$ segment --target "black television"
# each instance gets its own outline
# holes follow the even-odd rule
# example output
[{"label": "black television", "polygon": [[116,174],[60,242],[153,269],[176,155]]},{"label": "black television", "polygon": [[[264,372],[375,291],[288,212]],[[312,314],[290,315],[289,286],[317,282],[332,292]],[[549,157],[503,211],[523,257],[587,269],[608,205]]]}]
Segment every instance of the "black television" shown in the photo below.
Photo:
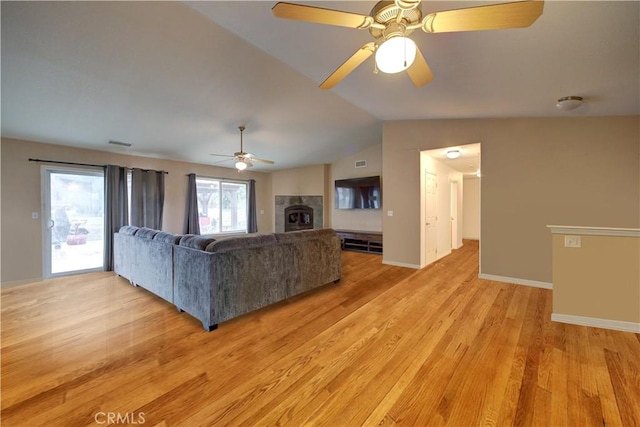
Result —
[{"label": "black television", "polygon": [[381,193],[380,176],[365,177],[337,180],[335,182],[335,209],[381,209]]}]

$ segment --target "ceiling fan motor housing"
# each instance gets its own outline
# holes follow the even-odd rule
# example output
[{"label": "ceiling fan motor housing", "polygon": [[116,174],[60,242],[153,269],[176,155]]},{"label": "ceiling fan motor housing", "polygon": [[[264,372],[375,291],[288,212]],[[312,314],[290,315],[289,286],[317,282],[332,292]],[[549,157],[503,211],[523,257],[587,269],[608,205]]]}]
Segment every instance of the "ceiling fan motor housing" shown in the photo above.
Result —
[{"label": "ceiling fan motor housing", "polygon": [[[394,1],[382,1],[377,3],[371,11],[371,16],[374,18],[375,22],[385,26],[385,28],[381,29],[373,27],[368,28],[370,33],[375,39],[385,38],[385,39],[399,35],[409,35],[413,30],[407,31],[406,27],[412,24],[419,23],[422,19],[422,13],[419,1],[403,0]],[[400,23],[396,23],[397,17],[402,12],[402,18]],[[405,5],[413,5],[407,9]],[[399,7],[398,3],[403,5]]]},{"label": "ceiling fan motor housing", "polygon": [[395,0],[395,4],[400,8],[404,10],[410,10],[415,8],[420,4],[421,0]]}]

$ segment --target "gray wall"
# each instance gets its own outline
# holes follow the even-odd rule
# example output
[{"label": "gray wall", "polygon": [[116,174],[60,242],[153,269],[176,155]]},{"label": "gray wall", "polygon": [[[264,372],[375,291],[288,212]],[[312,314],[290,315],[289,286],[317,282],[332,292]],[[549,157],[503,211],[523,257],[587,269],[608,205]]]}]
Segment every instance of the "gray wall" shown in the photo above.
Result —
[{"label": "gray wall", "polygon": [[608,117],[449,120],[385,121],[383,133],[383,188],[385,210],[394,210],[394,217],[383,216],[384,244],[384,261],[419,265],[421,257],[420,236],[420,151],[424,150],[478,142],[482,143],[481,214],[481,273],[551,283],[551,233],[546,229],[547,224],[617,227],[640,227],[640,116]]},{"label": "gray wall", "polygon": [[1,250],[1,284],[15,284],[42,279],[42,215],[37,219],[32,219],[31,212],[41,212],[41,164],[28,161],[29,157],[62,161],[98,164],[118,164],[123,166],[163,170],[170,172],[165,178],[165,199],[163,223],[163,230],[174,233],[182,233],[186,205],[187,173],[195,173],[205,176],[238,179],[256,179],[258,228],[260,232],[272,232],[273,204],[271,194],[271,175],[266,173],[244,171],[240,177],[236,170],[205,165],[106,152],[3,138],[1,144],[1,196],[2,214],[1,223],[2,233]]}]

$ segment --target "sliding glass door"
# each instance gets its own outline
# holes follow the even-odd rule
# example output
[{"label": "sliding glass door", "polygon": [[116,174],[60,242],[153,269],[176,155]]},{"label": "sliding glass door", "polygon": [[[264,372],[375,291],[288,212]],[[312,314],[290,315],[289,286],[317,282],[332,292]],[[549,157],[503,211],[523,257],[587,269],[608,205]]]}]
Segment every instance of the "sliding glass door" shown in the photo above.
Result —
[{"label": "sliding glass door", "polygon": [[43,186],[44,208],[43,214],[44,228],[44,276],[49,277],[103,270],[104,254],[104,171],[43,167]]}]

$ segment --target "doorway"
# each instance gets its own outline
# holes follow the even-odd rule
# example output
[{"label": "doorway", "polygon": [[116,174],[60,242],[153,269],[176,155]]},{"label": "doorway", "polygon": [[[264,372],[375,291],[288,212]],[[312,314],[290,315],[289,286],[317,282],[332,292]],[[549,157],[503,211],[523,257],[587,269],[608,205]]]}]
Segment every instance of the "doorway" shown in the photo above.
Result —
[{"label": "doorway", "polygon": [[450,186],[450,207],[451,229],[451,249],[453,250],[459,248],[458,241],[458,196],[459,192],[458,187],[458,181],[451,181]]},{"label": "doorway", "polygon": [[43,276],[47,278],[94,271],[103,271],[104,262],[104,171],[51,167],[43,167],[43,237]]},{"label": "doorway", "polygon": [[[450,254],[452,250],[462,247],[464,240],[469,238],[467,228],[467,217],[465,213],[467,206],[465,195],[467,177],[474,176],[479,171],[480,149],[480,142],[452,147],[420,151],[421,180],[420,251],[421,266],[425,266],[432,262]],[[436,221],[436,231],[427,230],[427,223],[434,224],[426,219],[428,215],[433,218],[433,213],[426,213],[430,208],[435,209]],[[427,180],[433,180],[435,175],[438,182],[433,195],[433,187]],[[435,249],[427,246],[436,239]],[[428,203],[429,198],[435,199],[437,203]],[[427,234],[437,238],[427,239]],[[469,203],[469,208],[476,207]],[[477,210],[479,219],[479,205]],[[435,252],[436,258],[432,259]]]},{"label": "doorway", "polygon": [[425,171],[425,264],[427,265],[437,260],[437,175],[431,172]]}]

